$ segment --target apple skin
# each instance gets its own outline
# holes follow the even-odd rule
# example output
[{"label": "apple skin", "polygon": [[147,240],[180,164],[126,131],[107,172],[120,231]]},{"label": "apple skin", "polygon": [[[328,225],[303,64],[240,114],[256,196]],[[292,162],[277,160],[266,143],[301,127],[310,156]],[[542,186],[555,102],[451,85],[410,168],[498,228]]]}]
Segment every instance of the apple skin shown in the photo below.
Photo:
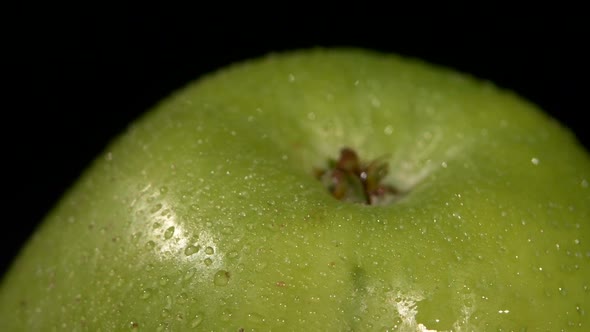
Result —
[{"label": "apple skin", "polygon": [[[104,151],[52,211],[15,260],[0,289],[0,331],[87,331],[161,330],[246,331],[263,330],[358,331],[369,330],[584,331],[590,327],[590,158],[569,130],[520,97],[462,73],[412,59],[360,49],[315,49],[270,55],[236,64],[212,73],[174,93],[133,124]],[[390,165],[389,183],[408,192],[399,201],[379,207],[341,202],[331,197],[311,172],[346,146],[354,148],[364,160],[384,156]]]}]

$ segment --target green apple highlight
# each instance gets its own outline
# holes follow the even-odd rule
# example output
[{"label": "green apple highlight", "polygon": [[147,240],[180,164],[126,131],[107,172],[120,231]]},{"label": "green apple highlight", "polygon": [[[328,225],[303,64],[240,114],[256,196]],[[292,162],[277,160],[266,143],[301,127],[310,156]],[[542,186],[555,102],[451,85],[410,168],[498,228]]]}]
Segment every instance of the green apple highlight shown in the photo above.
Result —
[{"label": "green apple highlight", "polygon": [[[272,54],[236,64],[207,75],[175,92],[134,123],[103,152],[50,213],[15,260],[0,289],[0,331],[126,331],[202,331],[394,331],[587,331],[590,327],[590,157],[569,130],[520,97],[465,74],[409,58],[358,49],[317,49]],[[365,162],[381,158],[389,165],[383,182],[404,193],[385,204],[372,205],[336,199],[314,173],[348,146]]]}]

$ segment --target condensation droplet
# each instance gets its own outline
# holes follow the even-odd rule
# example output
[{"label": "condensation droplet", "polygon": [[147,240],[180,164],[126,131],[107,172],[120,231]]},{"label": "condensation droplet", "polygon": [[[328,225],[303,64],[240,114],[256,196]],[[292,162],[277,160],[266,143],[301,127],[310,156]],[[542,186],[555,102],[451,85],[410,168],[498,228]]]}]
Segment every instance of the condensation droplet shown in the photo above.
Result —
[{"label": "condensation droplet", "polygon": [[159,193],[163,195],[166,194],[168,192],[168,188],[166,186],[162,186],[159,191],[161,192]]},{"label": "condensation droplet", "polygon": [[175,229],[175,227],[174,226],[170,226],[164,233],[164,237],[165,239],[169,239],[173,236]]},{"label": "condensation droplet", "polygon": [[162,207],[162,204],[160,203],[155,204],[152,208],[151,208],[149,212],[153,214],[154,213],[158,212]]},{"label": "condensation droplet", "polygon": [[145,288],[144,290],[143,288],[140,298],[144,300],[150,298],[153,292],[154,291],[150,288]]},{"label": "condensation droplet", "polygon": [[226,309],[221,312],[221,321],[222,321],[226,322],[230,320],[233,314],[232,313],[232,312]]},{"label": "condensation droplet", "polygon": [[568,293],[566,289],[562,287],[559,287],[558,289],[559,293],[563,296],[566,296]]},{"label": "condensation droplet", "polygon": [[134,233],[131,237],[131,239],[132,243],[137,244],[137,243],[142,236],[142,232],[138,232]]},{"label": "condensation droplet", "polygon": [[233,230],[232,226],[226,226],[222,228],[221,233],[227,235],[231,234],[233,231]]},{"label": "condensation droplet", "polygon": [[180,295],[179,293],[178,300],[177,298],[178,303],[186,303],[188,299],[188,297],[187,293],[183,292]]},{"label": "condensation droplet", "polygon": [[155,246],[155,242],[150,240],[150,242],[149,240],[146,244],[146,247],[149,249],[153,249]]},{"label": "condensation droplet", "polygon": [[192,245],[190,245],[185,248],[184,253],[187,257],[188,256],[192,255],[196,253],[200,250],[200,246],[196,245],[198,246]]},{"label": "condensation droplet", "polygon": [[381,102],[376,96],[372,95],[371,94],[370,99],[371,105],[376,108],[379,108],[381,106]]},{"label": "condensation droplet", "polygon": [[388,136],[392,134],[393,132],[393,127],[391,125],[387,125],[384,129],[384,134]]},{"label": "condensation droplet", "polygon": [[227,271],[223,270],[219,270],[214,276],[214,285],[217,286],[226,286],[229,282],[230,277],[230,273]]},{"label": "condensation droplet", "polygon": [[159,322],[157,329],[156,327],[156,332],[167,331],[169,331],[169,326],[168,322],[161,322],[160,324]]},{"label": "condensation droplet", "polygon": [[210,266],[212,264],[212,260],[210,258],[206,258],[204,261],[204,263],[206,266]]},{"label": "condensation droplet", "polygon": [[161,317],[164,319],[166,319],[170,317],[170,310],[165,308],[163,310],[162,308]]},{"label": "condensation droplet", "polygon": [[234,259],[232,258],[236,258],[239,255],[237,251],[232,251],[228,253],[228,257]]},{"label": "condensation droplet", "polygon": [[196,270],[193,268],[190,269],[186,271],[188,272],[185,273],[184,280],[190,280],[195,274]]},{"label": "condensation droplet", "polygon": [[205,252],[208,255],[212,255],[214,253],[214,249],[211,247],[206,247]]},{"label": "condensation droplet", "polygon": [[203,320],[203,314],[199,313],[197,314],[196,314],[191,322],[191,327],[194,328],[198,327],[202,322]]},{"label": "condensation droplet", "polygon": [[163,286],[167,285],[169,281],[169,277],[165,275],[160,278],[159,284]]},{"label": "condensation droplet", "polygon": [[256,262],[255,266],[255,270],[256,272],[260,272],[265,269],[265,268],[267,264],[264,262]]},{"label": "condensation droplet", "polygon": [[265,318],[261,314],[255,313],[249,313],[248,316],[248,320],[253,323],[259,323],[264,322]]}]

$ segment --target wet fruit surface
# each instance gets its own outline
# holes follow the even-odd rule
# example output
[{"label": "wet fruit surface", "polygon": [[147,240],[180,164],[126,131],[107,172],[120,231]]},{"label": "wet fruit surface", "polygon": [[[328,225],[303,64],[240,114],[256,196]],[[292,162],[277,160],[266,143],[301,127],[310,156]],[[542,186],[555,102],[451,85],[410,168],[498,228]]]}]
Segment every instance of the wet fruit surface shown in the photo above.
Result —
[{"label": "wet fruit surface", "polygon": [[[590,187],[590,159],[566,130],[517,97],[491,86],[453,72],[392,56],[351,50],[327,51],[318,50],[282,56],[275,55],[218,72],[176,93],[130,127],[86,173],[48,217],[5,278],[0,295],[0,330],[185,330],[189,329],[243,331],[278,329],[309,330],[554,330],[585,331],[590,323]],[[364,174],[378,176],[371,188],[378,190],[384,184],[404,193],[391,204],[365,205],[368,190],[353,191],[360,201],[345,202],[335,199],[313,172],[340,153],[343,146],[352,148],[361,160],[383,160],[389,167],[386,173],[379,166]],[[341,155],[340,162],[355,160]]]}]

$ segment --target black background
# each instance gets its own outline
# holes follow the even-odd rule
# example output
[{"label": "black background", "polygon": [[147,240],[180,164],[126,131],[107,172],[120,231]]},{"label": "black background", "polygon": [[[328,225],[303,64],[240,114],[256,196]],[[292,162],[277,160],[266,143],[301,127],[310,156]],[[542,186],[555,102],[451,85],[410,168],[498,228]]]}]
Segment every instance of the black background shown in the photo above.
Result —
[{"label": "black background", "polygon": [[276,51],[318,46],[358,46],[416,57],[467,72],[513,90],[537,104],[573,130],[584,145],[589,146],[589,137],[586,130],[588,54],[584,49],[588,27],[576,8],[550,8],[533,11],[529,8],[516,12],[511,8],[485,8],[475,11],[433,9],[426,4],[418,10],[351,4],[345,14],[333,8],[319,12],[315,7],[273,9],[266,13],[259,9],[236,8],[228,3],[217,9],[148,8],[144,6],[104,8],[29,8],[15,12],[15,18],[4,23],[3,61],[4,101],[2,108],[3,175],[6,180],[2,227],[4,240],[0,268],[2,273],[37,224],[97,154],[132,121],[169,93],[201,75],[236,61]]}]

